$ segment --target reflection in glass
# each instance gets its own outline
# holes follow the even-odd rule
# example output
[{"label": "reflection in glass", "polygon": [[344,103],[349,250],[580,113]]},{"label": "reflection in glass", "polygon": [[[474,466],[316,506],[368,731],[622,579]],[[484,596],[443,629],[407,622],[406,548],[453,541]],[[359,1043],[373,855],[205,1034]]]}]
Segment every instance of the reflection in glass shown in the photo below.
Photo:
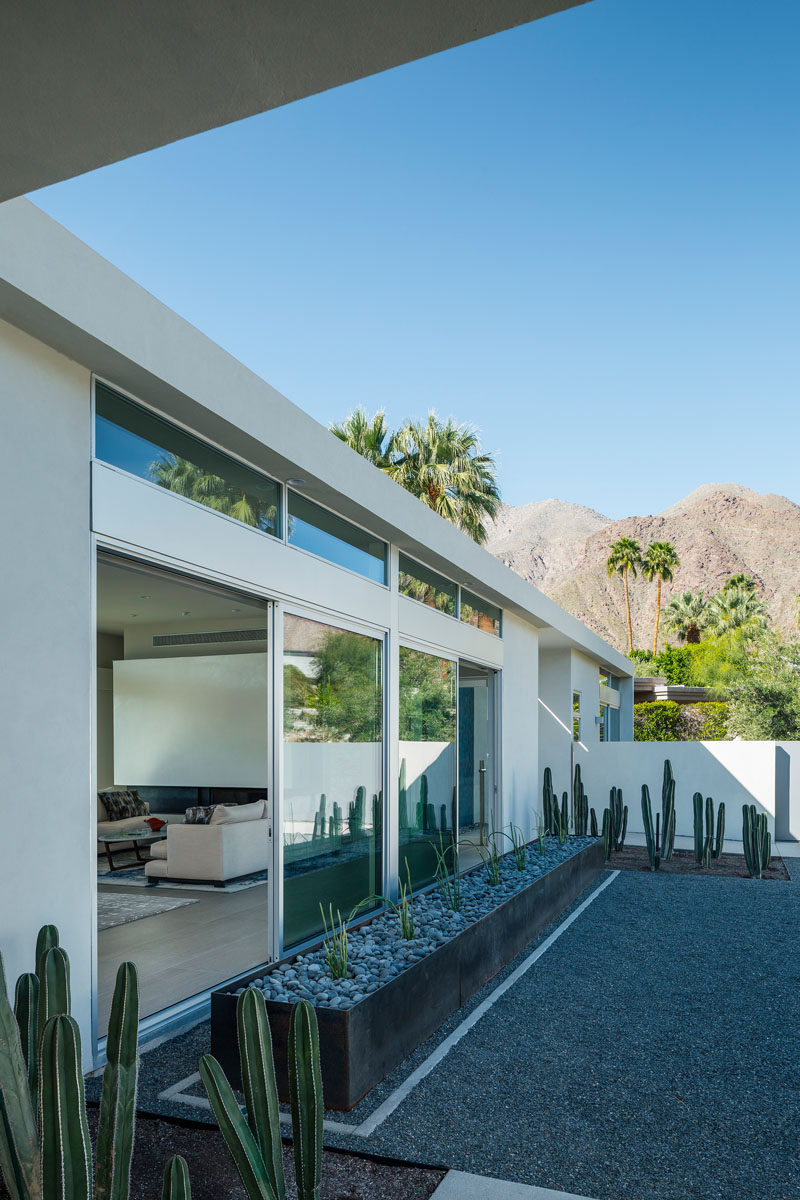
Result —
[{"label": "reflection in glass", "polygon": [[456,783],[456,668],[454,662],[405,647],[400,647],[399,689],[400,693],[399,865],[401,877],[405,878],[405,863],[407,859],[415,889],[430,882],[436,873],[435,847],[450,845],[457,824]]},{"label": "reflection in glass", "polygon": [[399,557],[399,590],[402,594],[435,608],[452,616],[456,614],[456,585],[437,573],[407,557],[401,553]]},{"label": "reflection in glass", "polygon": [[290,490],[288,496],[288,544],[308,551],[380,583],[386,583],[386,546],[384,542],[333,513]]},{"label": "reflection in glass", "polygon": [[284,874],[284,945],[285,949],[322,932],[321,906],[340,910],[345,920],[357,903],[382,891],[382,838],[383,816],[382,771],[382,641],[288,614],[284,617],[284,778],[283,801]]},{"label": "reflection in glass", "polygon": [[231,458],[101,384],[96,383],[95,453],[97,458],[269,534],[279,536],[279,484]]},{"label": "reflection in glass", "polygon": [[502,610],[470,592],[462,587],[461,592],[460,615],[461,620],[495,636],[501,636],[501,626]]}]

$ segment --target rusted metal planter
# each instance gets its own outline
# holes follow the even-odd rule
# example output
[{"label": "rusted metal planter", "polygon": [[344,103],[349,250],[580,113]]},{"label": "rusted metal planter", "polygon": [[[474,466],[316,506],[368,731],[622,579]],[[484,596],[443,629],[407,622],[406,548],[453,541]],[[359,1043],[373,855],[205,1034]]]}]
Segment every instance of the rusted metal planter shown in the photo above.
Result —
[{"label": "rusted metal planter", "polygon": [[[564,910],[604,870],[603,846],[600,840],[584,848],[510,898],[422,960],[418,962],[349,1009],[316,1008],[319,1030],[321,1063],[326,1108],[348,1111],[413,1051]],[[211,1049],[236,1087],[241,1084],[236,1028],[236,995],[230,989],[211,994]],[[282,1100],[287,1101],[287,1047],[290,1004],[267,1000],[279,1094]],[[238,988],[265,974],[263,968],[237,981]]]}]

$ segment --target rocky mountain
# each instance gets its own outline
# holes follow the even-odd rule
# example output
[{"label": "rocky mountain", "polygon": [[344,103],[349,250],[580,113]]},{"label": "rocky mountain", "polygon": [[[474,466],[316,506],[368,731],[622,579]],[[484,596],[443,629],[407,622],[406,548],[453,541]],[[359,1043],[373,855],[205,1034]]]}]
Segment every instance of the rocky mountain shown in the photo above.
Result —
[{"label": "rocky mountain", "polygon": [[[504,506],[490,532],[487,547],[500,559],[618,647],[627,648],[621,579],[607,577],[605,563],[611,542],[624,535],[636,538],[643,546],[658,539],[674,542],[682,562],[672,585],[664,585],[662,604],[676,591],[704,589],[708,594],[718,589],[728,576],[742,571],[754,577],[762,589],[776,627],[784,633],[798,633],[794,621],[794,599],[800,591],[800,506],[782,496],[759,493],[736,484],[707,484],[658,514],[612,521],[592,509],[553,499],[520,506]],[[647,646],[651,644],[656,587],[639,578],[630,582],[635,645]]]}]

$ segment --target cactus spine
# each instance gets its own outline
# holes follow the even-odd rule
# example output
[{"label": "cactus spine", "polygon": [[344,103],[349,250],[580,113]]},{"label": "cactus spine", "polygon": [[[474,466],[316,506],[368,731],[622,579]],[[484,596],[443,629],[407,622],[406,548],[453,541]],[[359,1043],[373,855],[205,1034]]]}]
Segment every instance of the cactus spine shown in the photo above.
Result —
[{"label": "cactus spine", "polygon": [[745,857],[749,873],[753,878],[762,878],[764,870],[769,866],[771,855],[771,836],[768,830],[767,817],[766,813],[758,814],[754,805],[743,805],[743,841]]},{"label": "cactus spine", "polygon": [[163,1180],[162,1195],[162,1200],[191,1200],[191,1193],[188,1166],[183,1157],[177,1155],[169,1159],[165,1167]]},{"label": "cactus spine", "polygon": [[313,1006],[307,1001],[301,1001],[292,1008],[289,1030],[288,1065],[289,1087],[293,1129],[293,1142],[298,1200],[319,1200],[323,1135],[323,1106],[317,1021]]},{"label": "cactus spine", "polygon": [[103,1075],[97,1146],[96,1200],[125,1200],[128,1194],[135,1128],[136,1098],[138,1070],[138,1037],[139,999],[136,967],[131,963],[122,963],[118,969],[106,1043],[106,1064]]}]

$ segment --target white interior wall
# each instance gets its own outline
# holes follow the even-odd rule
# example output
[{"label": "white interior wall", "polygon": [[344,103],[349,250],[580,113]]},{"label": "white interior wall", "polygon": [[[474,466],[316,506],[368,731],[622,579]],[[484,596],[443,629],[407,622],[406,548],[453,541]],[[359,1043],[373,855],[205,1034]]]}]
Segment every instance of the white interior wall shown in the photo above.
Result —
[{"label": "white interior wall", "polygon": [[777,765],[777,745],[773,742],[718,741],[714,742],[658,742],[604,743],[588,748],[576,746],[576,761],[580,761],[584,784],[599,821],[612,786],[622,786],[624,801],[629,807],[628,830],[641,833],[644,829],[641,811],[641,786],[648,784],[654,814],[660,808],[664,759],[670,759],[676,782],[676,835],[692,837],[693,833],[693,793],[698,791],[726,804],[726,839],[741,840],[741,806],[753,803],[768,815],[770,831],[775,837],[775,814],[783,799],[776,791]]},{"label": "white interior wall", "polygon": [[90,707],[93,640],[89,519],[90,372],[0,321],[0,406],[4,415],[0,454],[3,524],[3,587],[0,591],[0,620],[5,631],[0,719],[3,735],[0,773],[4,834],[0,839],[0,877],[4,899],[0,907],[0,941],[10,987],[20,972],[32,970],[35,938],[41,924],[56,922],[72,965],[73,1010],[82,1030],[85,1067],[91,1066],[90,1010],[93,931],[93,876],[96,845],[92,839]]}]

